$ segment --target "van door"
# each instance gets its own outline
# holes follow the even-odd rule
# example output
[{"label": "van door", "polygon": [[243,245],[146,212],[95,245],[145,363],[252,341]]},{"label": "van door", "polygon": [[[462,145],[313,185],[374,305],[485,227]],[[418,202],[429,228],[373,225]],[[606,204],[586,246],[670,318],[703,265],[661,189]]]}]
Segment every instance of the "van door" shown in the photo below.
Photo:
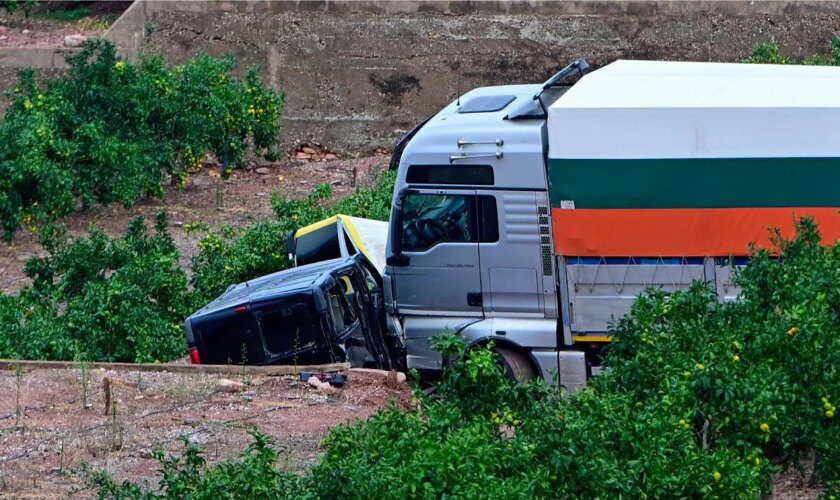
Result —
[{"label": "van door", "polygon": [[446,316],[483,316],[476,215],[476,198],[474,190],[452,189],[412,189],[405,197],[402,208],[401,249],[407,260],[404,265],[393,266],[393,281],[397,307],[402,314]]},{"label": "van door", "polygon": [[536,192],[526,191],[478,190],[480,241],[479,246],[485,314],[489,316],[502,315],[543,316],[545,312],[545,298],[541,257],[541,237]]}]

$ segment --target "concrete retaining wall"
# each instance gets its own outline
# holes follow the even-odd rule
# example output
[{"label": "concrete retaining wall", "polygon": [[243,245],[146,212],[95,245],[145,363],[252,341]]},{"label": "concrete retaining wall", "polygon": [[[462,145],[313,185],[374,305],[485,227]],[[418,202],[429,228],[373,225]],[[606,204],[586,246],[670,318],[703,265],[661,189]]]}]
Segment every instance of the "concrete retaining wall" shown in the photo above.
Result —
[{"label": "concrete retaining wall", "polygon": [[752,45],[776,37],[786,54],[797,57],[828,51],[828,41],[840,31],[840,2],[743,2],[739,1],[631,2],[350,2],[226,2],[137,0],[107,34],[127,55],[146,50],[162,53],[172,62],[182,62],[199,52],[235,54],[242,70],[250,64],[260,64],[267,82],[287,92],[283,140],[287,149],[309,141],[340,152],[362,152],[378,146],[388,147],[406,130],[456,97],[457,91],[483,85],[542,81],[568,61],[583,56],[596,66],[621,58],[721,61],[737,61],[749,55]]},{"label": "concrete retaining wall", "polygon": [[2,95],[4,91],[13,89],[19,80],[17,74],[20,68],[33,68],[37,79],[52,78],[60,74],[67,65],[63,57],[73,49],[37,49],[15,48],[1,48],[0,53],[0,114],[6,109],[10,101]]}]

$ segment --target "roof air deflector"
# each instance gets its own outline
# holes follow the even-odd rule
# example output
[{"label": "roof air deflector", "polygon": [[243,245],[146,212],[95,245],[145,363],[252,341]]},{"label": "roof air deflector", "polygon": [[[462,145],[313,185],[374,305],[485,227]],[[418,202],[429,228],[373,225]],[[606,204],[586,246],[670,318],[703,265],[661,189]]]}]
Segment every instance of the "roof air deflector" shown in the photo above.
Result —
[{"label": "roof air deflector", "polygon": [[459,114],[473,113],[494,112],[502,110],[515,99],[515,95],[489,95],[487,96],[478,96],[470,99],[463,104],[458,110]]}]

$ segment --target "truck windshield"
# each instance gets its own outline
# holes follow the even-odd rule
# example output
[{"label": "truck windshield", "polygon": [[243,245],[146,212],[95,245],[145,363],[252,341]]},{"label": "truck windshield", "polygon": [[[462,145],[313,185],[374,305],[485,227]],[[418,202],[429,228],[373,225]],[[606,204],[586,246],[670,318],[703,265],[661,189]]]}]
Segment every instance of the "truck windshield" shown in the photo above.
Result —
[{"label": "truck windshield", "polygon": [[443,242],[458,243],[476,242],[475,234],[473,196],[448,194],[444,195],[411,193],[407,196],[404,203],[403,228],[403,240],[402,248],[406,251],[423,251]]}]

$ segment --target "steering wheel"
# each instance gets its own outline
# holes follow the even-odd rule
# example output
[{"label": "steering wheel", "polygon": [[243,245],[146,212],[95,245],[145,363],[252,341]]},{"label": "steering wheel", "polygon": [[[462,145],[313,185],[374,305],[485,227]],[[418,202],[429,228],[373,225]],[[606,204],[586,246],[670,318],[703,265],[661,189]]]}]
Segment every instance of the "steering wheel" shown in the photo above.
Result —
[{"label": "steering wheel", "polygon": [[426,244],[432,244],[441,241],[447,233],[446,227],[438,221],[434,219],[420,219],[416,221],[418,232]]}]

